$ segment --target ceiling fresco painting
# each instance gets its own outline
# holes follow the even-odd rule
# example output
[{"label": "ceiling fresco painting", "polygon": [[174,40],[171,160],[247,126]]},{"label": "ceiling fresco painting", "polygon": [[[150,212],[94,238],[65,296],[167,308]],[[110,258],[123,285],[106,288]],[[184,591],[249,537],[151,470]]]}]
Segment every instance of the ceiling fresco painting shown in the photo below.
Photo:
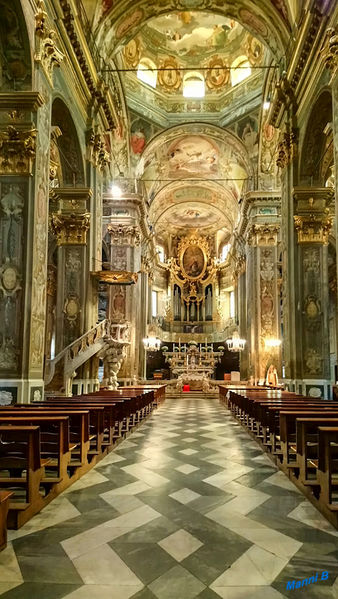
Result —
[{"label": "ceiling fresco painting", "polygon": [[[229,22],[236,21],[246,28],[248,32],[257,37],[270,48],[274,56],[278,57],[282,55],[288,43],[290,26],[287,16],[286,0],[263,0],[258,3],[253,0],[244,0],[219,2],[219,0],[168,0],[158,3],[141,0],[136,1],[131,9],[127,1],[116,1],[104,0],[98,3],[94,23],[95,33],[98,43],[104,42],[108,55],[112,56],[119,52],[131,39],[137,35],[144,24],[153,19],[177,12],[180,20],[177,26],[172,28],[174,38],[168,41],[180,42],[176,33],[181,34],[189,25],[189,17],[186,13],[201,11],[216,17],[221,16],[229,21],[220,24],[220,29],[215,30],[213,40],[215,44],[227,37]],[[178,46],[185,46],[181,42]],[[219,24],[216,20],[215,25]],[[210,27],[210,21],[207,26]]]},{"label": "ceiling fresco painting", "polygon": [[[104,48],[107,55],[113,57],[120,74],[128,109],[131,175],[143,180],[148,195],[149,217],[158,239],[165,243],[169,236],[180,236],[187,231],[198,230],[201,234],[212,235],[219,231],[223,240],[229,238],[239,218],[239,204],[243,191],[252,188],[254,175],[259,167],[261,107],[265,71],[259,66],[270,63],[273,55],[278,55],[286,38],[288,9],[284,0],[263,0],[264,10],[250,1],[226,2],[222,3],[209,0],[168,0],[161,3],[135,2],[133,8],[122,9],[126,4],[109,0],[103,0],[100,13],[96,13],[96,29],[97,39],[104,35]],[[204,97],[189,97],[184,90],[186,75],[190,72],[204,80]],[[237,65],[248,70],[242,79],[233,77],[233,70]],[[273,28],[278,34],[270,35]]]},{"label": "ceiling fresco painting", "polygon": [[147,38],[149,48],[154,50],[172,54],[181,59],[193,60],[203,58],[207,55],[222,51],[227,44],[241,37],[243,29],[237,22],[214,14],[187,11],[185,12],[175,12],[153,19],[146,24],[142,31],[142,36]]}]

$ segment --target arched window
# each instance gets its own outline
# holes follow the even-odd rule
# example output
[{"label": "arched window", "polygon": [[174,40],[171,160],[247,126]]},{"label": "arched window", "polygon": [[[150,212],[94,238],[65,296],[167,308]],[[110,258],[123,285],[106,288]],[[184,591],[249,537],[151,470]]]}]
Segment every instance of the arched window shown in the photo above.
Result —
[{"label": "arched window", "polygon": [[156,251],[158,255],[159,259],[160,262],[163,263],[165,262],[165,255],[164,248],[162,246],[158,245],[157,247],[156,245]]},{"label": "arched window", "polygon": [[183,96],[187,98],[203,98],[205,95],[205,83],[204,78],[202,74],[197,72],[189,72],[184,75],[183,81]]},{"label": "arched window", "polygon": [[149,85],[154,88],[156,88],[157,80],[157,66],[153,61],[148,58],[142,58],[138,66],[137,75],[138,79]]},{"label": "arched window", "polygon": [[232,86],[236,85],[251,75],[251,66],[249,61],[246,56],[240,56],[234,60],[231,66],[231,80]]},{"label": "arched window", "polygon": [[226,260],[230,250],[230,244],[225,244],[222,249],[220,258],[223,263]]}]

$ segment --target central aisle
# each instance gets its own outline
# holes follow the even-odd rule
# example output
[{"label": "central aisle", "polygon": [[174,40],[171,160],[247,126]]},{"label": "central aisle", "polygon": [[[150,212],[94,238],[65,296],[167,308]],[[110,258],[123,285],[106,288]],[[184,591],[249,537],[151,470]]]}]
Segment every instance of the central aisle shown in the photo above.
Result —
[{"label": "central aisle", "polygon": [[[209,599],[223,597],[229,599],[277,599],[282,597],[333,598],[338,596],[338,543],[338,534],[272,463],[217,399],[190,399],[186,396],[179,399],[167,399],[140,428],[121,444],[91,472],[84,477],[19,531],[8,534],[12,542],[0,556],[0,595],[6,599],[57,599],[64,597],[71,599],[184,599]],[[295,591],[286,591],[286,581],[305,577],[324,570],[329,571],[329,580]]]}]

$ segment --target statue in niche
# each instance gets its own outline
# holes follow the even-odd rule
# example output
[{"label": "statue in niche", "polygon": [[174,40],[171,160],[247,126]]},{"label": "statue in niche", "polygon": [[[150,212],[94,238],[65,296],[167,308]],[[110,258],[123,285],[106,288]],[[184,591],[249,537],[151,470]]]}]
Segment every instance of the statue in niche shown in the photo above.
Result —
[{"label": "statue in niche", "polygon": [[116,318],[124,318],[125,316],[125,296],[121,288],[120,288],[118,292],[114,294],[113,301],[113,317]]},{"label": "statue in niche", "polygon": [[1,205],[4,212],[8,217],[12,216],[17,217],[21,215],[24,204],[24,201],[18,190],[16,186],[10,186],[10,191],[4,195],[1,201]]},{"label": "statue in niche", "polygon": [[271,364],[268,369],[266,377],[266,384],[272,386],[277,386],[278,384],[278,377],[277,370],[275,366]]}]

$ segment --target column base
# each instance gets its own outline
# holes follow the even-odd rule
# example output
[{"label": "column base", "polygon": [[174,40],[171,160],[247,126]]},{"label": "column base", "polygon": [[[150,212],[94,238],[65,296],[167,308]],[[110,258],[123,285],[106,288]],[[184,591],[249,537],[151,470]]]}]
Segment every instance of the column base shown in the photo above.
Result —
[{"label": "column base", "polygon": [[0,378],[0,405],[5,405],[11,403],[29,403],[35,401],[44,400],[44,379],[17,379],[1,380]]},{"label": "column base", "polygon": [[332,399],[332,388],[333,382],[327,379],[282,379],[282,383],[291,391],[315,398],[317,397],[319,398],[321,397],[325,399]]}]

